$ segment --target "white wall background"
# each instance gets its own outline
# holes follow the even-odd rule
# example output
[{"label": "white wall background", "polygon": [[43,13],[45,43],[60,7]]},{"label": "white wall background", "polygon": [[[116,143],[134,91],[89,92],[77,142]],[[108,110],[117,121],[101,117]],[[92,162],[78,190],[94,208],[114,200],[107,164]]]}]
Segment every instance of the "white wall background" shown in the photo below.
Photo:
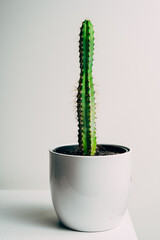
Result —
[{"label": "white wall background", "polygon": [[140,240],[159,239],[160,235],[159,225],[160,219],[160,193],[159,189],[160,175],[160,159],[159,155],[160,143],[160,1],[152,0],[111,0],[69,0],[65,1],[59,0],[0,0],[0,7],[0,49],[0,117],[0,188],[14,189],[18,188],[28,189],[32,188],[49,189],[48,174],[48,148],[64,144],[77,143],[77,128],[75,106],[75,90],[79,77],[78,36],[81,23],[85,18],[89,18],[94,25],[95,35],[94,79],[96,84],[97,98],[97,127],[99,143],[112,143],[130,146],[134,151],[133,184],[130,196],[129,207],[138,236]]}]

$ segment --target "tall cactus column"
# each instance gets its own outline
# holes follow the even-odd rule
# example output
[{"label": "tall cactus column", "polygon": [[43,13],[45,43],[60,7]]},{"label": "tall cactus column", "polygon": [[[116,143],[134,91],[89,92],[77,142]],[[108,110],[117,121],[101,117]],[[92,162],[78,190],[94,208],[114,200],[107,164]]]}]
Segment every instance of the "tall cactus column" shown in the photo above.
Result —
[{"label": "tall cactus column", "polygon": [[96,138],[95,115],[95,94],[93,82],[92,71],[93,60],[94,46],[94,34],[93,27],[90,21],[89,20],[85,20],[82,24],[80,31],[79,51],[80,55],[80,76],[78,89],[77,100],[77,107],[78,125],[79,129],[78,130],[78,136],[79,148],[82,154],[85,155],[95,155],[96,151]]}]

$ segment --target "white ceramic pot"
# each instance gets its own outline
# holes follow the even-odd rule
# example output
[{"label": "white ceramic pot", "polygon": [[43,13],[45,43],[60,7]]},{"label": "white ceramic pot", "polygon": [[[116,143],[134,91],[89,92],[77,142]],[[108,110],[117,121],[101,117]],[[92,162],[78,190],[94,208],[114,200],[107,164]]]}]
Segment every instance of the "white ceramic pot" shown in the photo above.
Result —
[{"label": "white ceramic pot", "polygon": [[117,226],[124,214],[127,207],[128,196],[131,178],[131,160],[130,156],[131,152],[128,148],[116,145],[100,145],[106,148],[114,150],[119,153],[115,155],[97,156],[83,156],[63,154],[61,150],[64,149],[72,149],[75,145],[60,147],[50,151],[50,184],[53,204],[57,215],[59,219],[63,224],[72,229],[82,231],[102,231],[111,229]]}]

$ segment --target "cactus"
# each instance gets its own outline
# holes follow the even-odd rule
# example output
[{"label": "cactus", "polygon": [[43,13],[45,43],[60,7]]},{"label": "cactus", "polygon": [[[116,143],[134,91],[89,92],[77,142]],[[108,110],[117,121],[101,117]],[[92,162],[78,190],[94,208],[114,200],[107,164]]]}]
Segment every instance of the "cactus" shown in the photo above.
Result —
[{"label": "cactus", "polygon": [[78,130],[78,135],[79,151],[84,155],[95,155],[97,146],[96,139],[95,113],[95,94],[93,82],[92,71],[93,60],[94,46],[94,36],[93,25],[89,20],[85,20],[82,24],[80,31],[79,49],[80,65],[80,76],[77,97],[77,104]]}]

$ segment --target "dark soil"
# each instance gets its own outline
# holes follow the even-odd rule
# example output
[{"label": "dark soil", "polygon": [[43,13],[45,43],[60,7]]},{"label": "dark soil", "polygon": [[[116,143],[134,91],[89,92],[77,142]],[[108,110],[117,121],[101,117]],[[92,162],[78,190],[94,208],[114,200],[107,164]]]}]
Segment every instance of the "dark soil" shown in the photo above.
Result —
[{"label": "dark soil", "polygon": [[[127,151],[127,149],[123,147],[114,145],[110,145],[100,144],[102,145],[97,145],[97,150],[95,156],[99,156],[114,155],[123,153]],[[65,146],[57,148],[55,151],[55,152],[69,155],[75,155],[80,156],[78,155],[82,156],[83,154],[80,150],[78,145],[68,145],[70,146]]]}]

